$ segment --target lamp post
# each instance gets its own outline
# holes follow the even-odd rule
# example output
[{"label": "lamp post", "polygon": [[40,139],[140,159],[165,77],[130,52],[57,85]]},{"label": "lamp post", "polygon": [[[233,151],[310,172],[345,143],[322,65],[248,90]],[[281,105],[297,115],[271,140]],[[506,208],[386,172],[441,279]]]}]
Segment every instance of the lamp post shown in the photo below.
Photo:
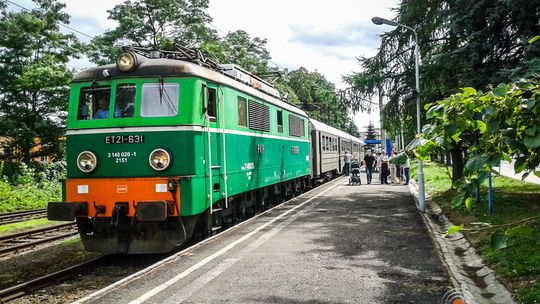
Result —
[{"label": "lamp post", "polygon": [[[420,97],[419,74],[419,56],[418,37],[417,33],[414,29],[410,27],[393,21],[378,17],[373,17],[372,22],[377,25],[381,25],[384,24],[396,27],[402,27],[412,31],[414,33],[415,41],[415,75],[417,96],[416,100],[417,128],[417,134],[421,134],[421,124]],[[423,163],[420,158],[418,161],[418,180],[419,202],[419,208],[421,212],[425,212],[425,188],[424,184]]]}]

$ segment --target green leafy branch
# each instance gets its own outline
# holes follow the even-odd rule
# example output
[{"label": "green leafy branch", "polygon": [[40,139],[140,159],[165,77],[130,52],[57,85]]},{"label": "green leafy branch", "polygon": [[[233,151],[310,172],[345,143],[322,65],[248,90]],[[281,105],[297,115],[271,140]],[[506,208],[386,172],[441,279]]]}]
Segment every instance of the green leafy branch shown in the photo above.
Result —
[{"label": "green leafy branch", "polygon": [[[527,226],[526,224],[531,221],[540,218],[540,215],[539,215],[504,224],[493,225],[483,222],[475,222],[470,224],[477,227],[471,228],[464,228],[464,224],[457,226],[455,225],[448,228],[447,232],[443,235],[446,237],[459,232],[464,231],[472,233],[477,233],[488,230],[496,230],[491,235],[491,246],[494,250],[506,248],[508,239],[517,235],[531,234],[535,231],[534,228]],[[506,228],[504,229],[498,229],[500,228]]]}]

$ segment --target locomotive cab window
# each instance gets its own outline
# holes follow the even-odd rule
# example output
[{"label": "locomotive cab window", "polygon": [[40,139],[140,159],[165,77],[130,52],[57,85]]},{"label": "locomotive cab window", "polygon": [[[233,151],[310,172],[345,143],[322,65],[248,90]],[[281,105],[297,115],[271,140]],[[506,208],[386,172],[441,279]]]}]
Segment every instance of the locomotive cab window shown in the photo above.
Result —
[{"label": "locomotive cab window", "polygon": [[136,84],[121,84],[116,87],[115,106],[114,117],[116,118],[133,117],[134,115],[135,104],[136,90]]},{"label": "locomotive cab window", "polygon": [[90,87],[82,88],[80,92],[78,109],[77,118],[78,120],[101,119],[108,118],[109,112],[109,105],[111,93],[111,86],[96,86]]},{"label": "locomotive cab window", "polygon": [[145,83],[142,87],[141,107],[140,111],[142,117],[169,117],[178,115],[179,92],[179,83]]}]

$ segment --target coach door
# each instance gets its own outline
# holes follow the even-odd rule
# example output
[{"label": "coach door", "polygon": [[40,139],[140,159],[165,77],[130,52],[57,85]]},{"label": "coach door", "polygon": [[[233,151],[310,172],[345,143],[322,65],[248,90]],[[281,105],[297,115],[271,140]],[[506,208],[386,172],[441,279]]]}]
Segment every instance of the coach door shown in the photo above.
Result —
[{"label": "coach door", "polygon": [[[225,154],[226,148],[224,113],[224,102],[223,93],[218,85],[211,83],[206,83],[204,89],[205,109],[207,136],[206,147],[207,193],[208,201],[210,205],[220,199],[224,199],[226,205],[221,207],[227,207],[226,164]],[[217,207],[212,207],[211,212],[215,211]]]}]

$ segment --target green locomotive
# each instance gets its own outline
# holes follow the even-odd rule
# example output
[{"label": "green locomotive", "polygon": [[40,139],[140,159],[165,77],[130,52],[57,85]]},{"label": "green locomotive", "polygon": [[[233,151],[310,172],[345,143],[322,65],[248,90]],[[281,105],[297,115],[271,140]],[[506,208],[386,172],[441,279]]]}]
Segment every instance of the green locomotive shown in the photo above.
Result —
[{"label": "green locomotive", "polygon": [[87,250],[110,253],[153,253],[170,251],[196,234],[207,235],[246,216],[295,194],[309,186],[312,179],[309,122],[305,112],[281,100],[277,91],[262,80],[233,65],[218,65],[206,59],[200,52],[184,49],[173,53],[127,48],[118,58],[116,63],[86,70],[76,75],[71,85],[67,125],[67,178],[65,182],[63,202],[49,203],[47,216],[52,220],[76,220],[82,241]]}]

